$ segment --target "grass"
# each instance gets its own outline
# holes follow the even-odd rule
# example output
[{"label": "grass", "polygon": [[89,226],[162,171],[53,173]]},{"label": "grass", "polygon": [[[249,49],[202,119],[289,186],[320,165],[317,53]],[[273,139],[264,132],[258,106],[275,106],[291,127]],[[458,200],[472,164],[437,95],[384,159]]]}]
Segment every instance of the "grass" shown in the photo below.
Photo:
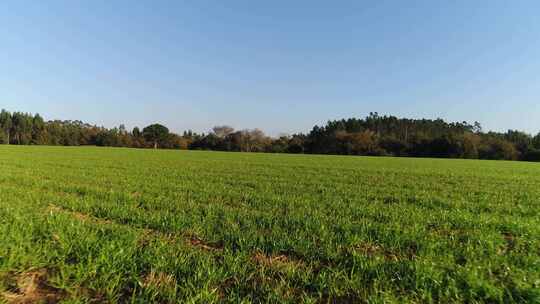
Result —
[{"label": "grass", "polygon": [[9,303],[54,302],[77,303],[115,302],[128,303],[210,303],[214,302],[329,303],[483,303],[540,303],[540,164],[518,162],[225,153],[213,152],[136,150],[132,149],[0,146],[0,300]]}]

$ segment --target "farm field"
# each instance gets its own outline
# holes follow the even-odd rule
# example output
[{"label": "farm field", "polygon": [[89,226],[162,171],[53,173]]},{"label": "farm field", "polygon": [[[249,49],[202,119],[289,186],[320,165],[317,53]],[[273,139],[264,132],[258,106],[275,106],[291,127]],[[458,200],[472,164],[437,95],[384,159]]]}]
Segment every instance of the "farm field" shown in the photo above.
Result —
[{"label": "farm field", "polygon": [[540,303],[540,164],[519,162],[272,154],[147,150],[81,147],[0,146],[0,303],[61,303],[219,303],[224,302],[321,303]]}]

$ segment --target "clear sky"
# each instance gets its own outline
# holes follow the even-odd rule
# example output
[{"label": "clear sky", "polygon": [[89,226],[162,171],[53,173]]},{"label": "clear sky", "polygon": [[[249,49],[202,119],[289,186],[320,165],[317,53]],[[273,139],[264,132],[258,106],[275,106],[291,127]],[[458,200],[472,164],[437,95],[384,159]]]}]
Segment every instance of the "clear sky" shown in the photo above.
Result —
[{"label": "clear sky", "polygon": [[186,129],[205,131],[218,124],[228,124],[238,128],[260,128],[271,134],[305,132],[329,119],[366,116],[370,111],[409,117],[442,118],[453,121],[480,121],[485,129],[504,130],[511,128],[536,133],[540,128],[540,1],[383,1],[249,0],[135,1],[91,0],[40,1],[6,0],[0,2],[0,108],[38,113],[49,119],[77,119],[109,127],[125,123],[128,128],[160,121],[178,133]]}]

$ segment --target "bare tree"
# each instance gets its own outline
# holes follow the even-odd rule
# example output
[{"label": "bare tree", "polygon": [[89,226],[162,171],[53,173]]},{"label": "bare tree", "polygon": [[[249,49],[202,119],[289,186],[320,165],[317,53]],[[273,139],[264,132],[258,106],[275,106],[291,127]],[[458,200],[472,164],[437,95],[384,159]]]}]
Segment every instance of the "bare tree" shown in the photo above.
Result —
[{"label": "bare tree", "polygon": [[213,127],[212,131],[218,138],[222,138],[222,139],[226,137],[234,132],[234,128],[231,127],[226,125],[221,125],[223,126],[217,126]]}]

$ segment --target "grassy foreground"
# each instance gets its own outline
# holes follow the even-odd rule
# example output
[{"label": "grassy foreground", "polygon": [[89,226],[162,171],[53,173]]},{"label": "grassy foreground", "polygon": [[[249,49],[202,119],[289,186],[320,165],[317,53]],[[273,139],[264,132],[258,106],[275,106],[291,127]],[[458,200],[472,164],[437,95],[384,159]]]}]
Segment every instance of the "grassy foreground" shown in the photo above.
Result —
[{"label": "grassy foreground", "polygon": [[0,300],[8,303],[59,302],[75,303],[118,302],[126,303],[171,302],[203,303],[220,302],[362,303],[415,302],[419,303],[482,302],[493,303],[540,302],[540,164],[515,162],[253,154],[185,151],[162,151],[97,148],[29,147],[0,146]]}]

